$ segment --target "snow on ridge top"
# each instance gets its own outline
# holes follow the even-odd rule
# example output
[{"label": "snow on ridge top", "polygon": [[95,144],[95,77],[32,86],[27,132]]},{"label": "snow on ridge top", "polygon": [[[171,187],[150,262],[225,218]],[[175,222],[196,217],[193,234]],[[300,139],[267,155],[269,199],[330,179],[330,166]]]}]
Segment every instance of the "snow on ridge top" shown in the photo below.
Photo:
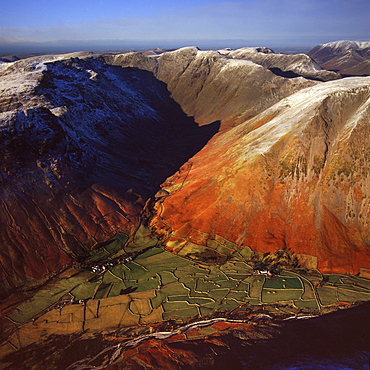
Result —
[{"label": "snow on ridge top", "polygon": [[73,52],[75,53],[56,54],[37,56],[19,60],[14,62],[8,63],[6,67],[0,71],[2,74],[0,81],[0,94],[17,94],[29,92],[37,86],[42,75],[42,73],[47,69],[46,64],[62,60],[66,60],[72,58],[86,58],[93,54],[89,52]]},{"label": "snow on ridge top", "polygon": [[198,50],[197,55],[197,57],[206,57],[208,56],[213,57],[211,56],[219,57],[221,55],[218,51],[212,50]]},{"label": "snow on ridge top", "polygon": [[5,70],[15,62],[1,62],[0,60],[0,73]]},{"label": "snow on ridge top", "polygon": [[242,51],[251,52],[267,54],[276,54],[273,50],[267,47],[244,47],[242,48],[237,49],[234,51]]},{"label": "snow on ridge top", "polygon": [[199,47],[191,46],[189,47],[183,47],[175,50],[164,52],[164,53],[153,56],[154,58],[158,58],[158,60],[165,60],[168,58],[174,58],[180,60],[183,58],[192,58],[197,56],[200,51]]},{"label": "snow on ridge top", "polygon": [[318,46],[329,47],[336,49],[342,49],[346,50],[356,48],[363,48],[370,47],[370,42],[368,41],[355,41],[343,40],[339,40],[341,41],[336,41],[323,44],[322,44]]},{"label": "snow on ridge top", "polygon": [[334,80],[312,86],[301,90],[283,99],[270,108],[268,109],[275,109],[282,106],[291,107],[298,105],[302,108],[305,107],[312,108],[312,104],[318,103],[322,101],[330,95],[359,88],[367,88],[370,92],[370,77],[349,77],[344,79]]},{"label": "snow on ridge top", "polygon": [[226,69],[233,68],[241,67],[246,66],[252,67],[263,68],[263,67],[249,60],[241,59],[227,59],[227,60],[226,64],[222,67],[222,71]]},{"label": "snow on ridge top", "polygon": [[162,54],[172,53],[176,53],[191,52],[189,51],[197,53],[201,50],[198,47],[194,46],[189,46],[185,47],[182,47],[175,50],[166,52]]},{"label": "snow on ridge top", "polygon": [[27,65],[36,66],[47,63],[74,58],[80,58],[80,59],[89,57],[93,55],[93,53],[91,52],[71,52],[73,53],[55,54],[49,54],[38,56],[30,57],[25,59],[21,59],[17,61],[11,63],[11,64],[16,65],[22,66],[22,67]]},{"label": "snow on ridge top", "polygon": [[303,130],[305,126],[302,122],[308,123],[312,117],[315,108],[323,102],[327,97],[343,92],[347,92],[350,94],[356,89],[367,89],[370,95],[370,77],[353,77],[345,79],[330,81],[303,89],[280,101],[257,116],[251,119],[257,121],[273,113],[279,112],[268,122],[260,127],[245,134],[244,123],[235,128],[241,138],[241,144],[248,150],[244,153],[243,160],[252,160],[257,155],[263,155],[269,151],[274,144],[280,140],[280,138],[295,129]]}]

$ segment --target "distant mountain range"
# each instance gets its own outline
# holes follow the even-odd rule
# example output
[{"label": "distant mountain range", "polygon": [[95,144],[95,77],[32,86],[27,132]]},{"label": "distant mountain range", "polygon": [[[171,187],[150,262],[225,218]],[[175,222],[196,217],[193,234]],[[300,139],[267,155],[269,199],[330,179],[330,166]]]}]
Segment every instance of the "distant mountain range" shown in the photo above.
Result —
[{"label": "distant mountain range", "polygon": [[329,70],[336,71],[344,75],[352,76],[353,75],[370,75],[370,42],[341,41],[319,45],[314,48],[307,54],[312,58],[323,68]]}]

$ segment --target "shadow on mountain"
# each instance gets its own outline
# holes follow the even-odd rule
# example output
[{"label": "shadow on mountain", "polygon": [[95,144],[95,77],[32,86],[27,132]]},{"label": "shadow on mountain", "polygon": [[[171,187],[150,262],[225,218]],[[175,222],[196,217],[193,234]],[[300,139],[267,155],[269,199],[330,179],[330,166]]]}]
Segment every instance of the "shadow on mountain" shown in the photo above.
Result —
[{"label": "shadow on mountain", "polygon": [[138,221],[145,202],[157,192],[161,184],[204,146],[219,129],[220,122],[199,128],[193,118],[187,116],[171,97],[166,85],[158,80],[149,72],[136,69],[108,65],[97,59],[70,58],[60,61],[21,65],[31,76],[35,70],[40,79],[35,79],[28,95],[17,96],[7,109],[12,109],[8,124],[2,131],[2,144],[0,148],[0,244],[4,246],[0,251],[0,279],[3,283],[0,292],[10,292],[29,278],[38,279],[58,270],[97,244],[110,238],[119,230],[127,233]]},{"label": "shadow on mountain", "polygon": [[277,67],[271,67],[273,68],[268,68],[271,72],[278,76],[286,78],[292,78],[303,77],[307,79],[317,81],[321,81],[321,82],[325,81],[324,79],[312,77],[307,75],[303,76],[291,70],[285,71]]},{"label": "shadow on mountain", "polygon": [[343,78],[350,77],[366,77],[370,76],[369,74],[340,74],[342,78],[343,76]]},{"label": "shadow on mountain", "polygon": [[199,127],[192,117],[188,117],[171,97],[166,84],[156,79],[152,73],[135,68],[123,68],[116,66],[109,66],[96,59],[81,60],[76,57],[70,60],[48,64],[37,92],[55,107],[59,107],[63,113],[58,115],[57,122],[53,128],[54,132],[59,133],[58,148],[45,151],[44,157],[62,155],[68,170],[74,172],[74,185],[87,187],[94,183],[102,184],[121,191],[131,189],[145,198],[153,195],[166,178],[174,173],[190,158],[200,150],[219,129],[221,122],[215,122],[207,126]]}]

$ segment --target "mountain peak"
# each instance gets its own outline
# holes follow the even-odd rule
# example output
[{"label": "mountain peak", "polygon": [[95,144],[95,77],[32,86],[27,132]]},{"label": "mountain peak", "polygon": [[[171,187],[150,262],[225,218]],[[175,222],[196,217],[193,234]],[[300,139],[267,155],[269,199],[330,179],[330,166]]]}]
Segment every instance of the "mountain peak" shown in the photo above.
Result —
[{"label": "mountain peak", "polygon": [[309,51],[308,55],[312,58],[323,68],[329,70],[336,71],[344,75],[370,75],[370,42],[352,41],[343,40],[319,45],[315,46],[312,50]]}]

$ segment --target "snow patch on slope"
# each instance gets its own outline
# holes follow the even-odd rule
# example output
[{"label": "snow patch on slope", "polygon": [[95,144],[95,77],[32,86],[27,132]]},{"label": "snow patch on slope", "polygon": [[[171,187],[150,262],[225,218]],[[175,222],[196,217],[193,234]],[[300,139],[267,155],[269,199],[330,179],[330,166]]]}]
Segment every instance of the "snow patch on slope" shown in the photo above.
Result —
[{"label": "snow patch on slope", "polygon": [[366,48],[370,47],[370,42],[352,41],[345,40],[341,40],[339,41],[331,42],[323,44],[317,45],[320,46],[325,47],[329,47],[335,50],[340,51],[354,49],[359,49]]},{"label": "snow patch on slope", "polygon": [[[266,116],[274,115],[274,112],[279,112],[277,116],[259,128],[254,130],[242,137],[243,144],[247,150],[244,155],[244,161],[249,161],[255,159],[259,155],[263,155],[270,151],[273,146],[284,136],[288,133],[294,131],[297,133],[302,132],[313,117],[314,117],[316,108],[329,96],[345,92],[352,94],[351,90],[355,89],[364,88],[370,92],[370,77],[353,77],[324,83],[308,88],[302,90],[284,99],[253,119],[257,121]],[[243,124],[235,129],[242,135],[244,129]]]},{"label": "snow patch on slope", "polygon": [[259,68],[263,68],[263,67],[253,62],[248,60],[238,59],[228,59],[227,62],[222,68],[220,72],[222,72],[229,69],[242,68],[246,66],[251,67]]}]

